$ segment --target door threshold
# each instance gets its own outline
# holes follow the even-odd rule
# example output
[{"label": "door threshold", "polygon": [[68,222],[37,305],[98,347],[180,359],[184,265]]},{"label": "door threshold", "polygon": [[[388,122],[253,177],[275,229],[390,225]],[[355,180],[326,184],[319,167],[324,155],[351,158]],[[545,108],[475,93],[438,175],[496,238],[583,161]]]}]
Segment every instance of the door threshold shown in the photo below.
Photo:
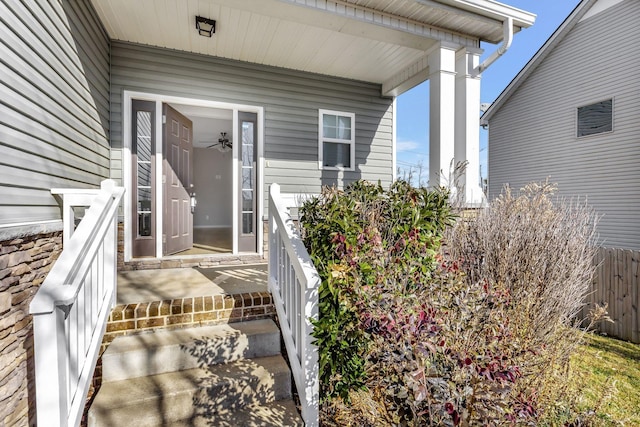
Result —
[{"label": "door threshold", "polygon": [[196,267],[207,268],[211,267],[266,263],[266,259],[261,255],[257,253],[242,253],[240,254],[220,254],[198,255],[172,255],[161,258],[135,258],[118,266],[118,271],[125,271],[151,269],[180,268],[191,268]]}]

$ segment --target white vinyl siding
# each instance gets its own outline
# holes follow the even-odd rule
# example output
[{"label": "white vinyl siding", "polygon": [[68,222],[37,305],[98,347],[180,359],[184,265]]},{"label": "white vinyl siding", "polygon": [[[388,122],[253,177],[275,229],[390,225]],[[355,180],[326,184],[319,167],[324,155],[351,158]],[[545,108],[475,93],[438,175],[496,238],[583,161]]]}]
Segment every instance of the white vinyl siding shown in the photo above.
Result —
[{"label": "white vinyl siding", "polygon": [[0,14],[2,18],[0,44],[0,145],[3,156],[0,162],[0,226],[60,220],[60,205],[49,191],[53,187],[96,187],[104,179],[109,177],[109,40],[90,2],[51,0],[42,2],[0,1]]},{"label": "white vinyl siding", "polygon": [[[496,112],[489,122],[489,200],[493,199],[507,182],[516,191],[530,181],[541,181],[549,177],[551,182],[558,183],[560,196],[586,198],[601,217],[598,226],[599,236],[605,246],[640,250],[640,119],[640,75],[637,71],[637,42],[640,38],[640,1],[626,0],[576,24]],[[606,99],[614,99],[614,131],[578,138],[576,128],[576,108]]]},{"label": "white vinyl siding", "polygon": [[318,152],[320,169],[331,169],[338,170],[342,169],[352,171],[354,170],[355,146],[355,114],[344,112],[325,110],[319,110],[319,122],[318,127],[319,141]]}]

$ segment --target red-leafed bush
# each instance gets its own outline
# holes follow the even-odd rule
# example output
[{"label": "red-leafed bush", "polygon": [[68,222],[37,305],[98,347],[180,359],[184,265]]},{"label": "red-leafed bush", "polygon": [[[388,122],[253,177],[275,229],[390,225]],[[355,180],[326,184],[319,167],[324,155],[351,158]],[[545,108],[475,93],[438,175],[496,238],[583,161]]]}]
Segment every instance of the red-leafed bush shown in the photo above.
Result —
[{"label": "red-leafed bush", "polygon": [[448,426],[536,424],[543,420],[562,388],[545,383],[556,382],[577,342],[573,319],[582,302],[592,270],[590,245],[594,226],[593,215],[583,206],[553,205],[546,186],[531,187],[522,196],[513,197],[509,192],[473,219],[461,220],[446,233],[446,256],[440,249],[441,238],[451,220],[445,193],[412,188],[401,181],[387,192],[372,184],[360,183],[342,192],[331,188],[301,209],[305,242],[323,280],[320,290],[320,317],[313,332],[320,349],[322,417],[323,425],[365,425]]}]

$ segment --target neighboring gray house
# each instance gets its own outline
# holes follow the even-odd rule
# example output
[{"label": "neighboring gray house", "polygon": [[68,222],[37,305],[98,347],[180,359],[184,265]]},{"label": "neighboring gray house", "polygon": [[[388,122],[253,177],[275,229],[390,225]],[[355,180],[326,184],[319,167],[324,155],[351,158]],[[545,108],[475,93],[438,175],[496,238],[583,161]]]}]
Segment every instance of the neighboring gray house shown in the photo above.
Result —
[{"label": "neighboring gray house", "polygon": [[550,180],[558,184],[560,195],[585,197],[602,217],[599,223],[599,233],[605,247],[640,250],[640,119],[640,75],[637,70],[640,63],[637,45],[640,40],[640,2],[633,0],[583,0],[496,100],[481,119],[489,128],[489,199],[494,198],[506,183],[517,190],[530,181]]}]

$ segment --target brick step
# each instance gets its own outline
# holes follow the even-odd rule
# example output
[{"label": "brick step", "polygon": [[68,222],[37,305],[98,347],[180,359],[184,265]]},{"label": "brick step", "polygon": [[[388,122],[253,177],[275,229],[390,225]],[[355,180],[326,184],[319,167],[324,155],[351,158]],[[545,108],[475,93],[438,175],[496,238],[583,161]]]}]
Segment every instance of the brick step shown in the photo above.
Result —
[{"label": "brick step", "polygon": [[195,368],[246,359],[280,354],[280,332],[276,324],[270,319],[264,319],[247,322],[171,330],[160,330],[155,332],[119,337],[111,343],[102,356],[102,382],[106,382]]},{"label": "brick step", "polygon": [[116,305],[110,314],[103,342],[103,351],[116,338],[135,333],[156,331],[162,329],[170,329],[240,322],[244,322],[272,317],[275,312],[270,293],[261,291],[235,294],[189,297],[149,302]]},{"label": "brick step", "polygon": [[[185,423],[190,420],[200,419],[204,426],[209,419],[209,425],[225,425],[210,422],[218,414],[232,421],[241,416],[252,417],[252,408],[275,402],[281,402],[284,408],[278,416],[270,414],[267,408],[262,411],[267,418],[272,417],[274,422],[279,421],[278,417],[293,416],[290,410],[291,391],[291,374],[287,365],[281,355],[249,359],[245,359],[225,364],[220,364],[206,367],[103,383],[88,413],[88,427],[134,425],[138,427],[175,425],[179,422]],[[262,410],[253,409],[253,414],[257,416]],[[229,425],[252,425],[234,423]],[[254,425],[277,425],[258,423]]]}]

